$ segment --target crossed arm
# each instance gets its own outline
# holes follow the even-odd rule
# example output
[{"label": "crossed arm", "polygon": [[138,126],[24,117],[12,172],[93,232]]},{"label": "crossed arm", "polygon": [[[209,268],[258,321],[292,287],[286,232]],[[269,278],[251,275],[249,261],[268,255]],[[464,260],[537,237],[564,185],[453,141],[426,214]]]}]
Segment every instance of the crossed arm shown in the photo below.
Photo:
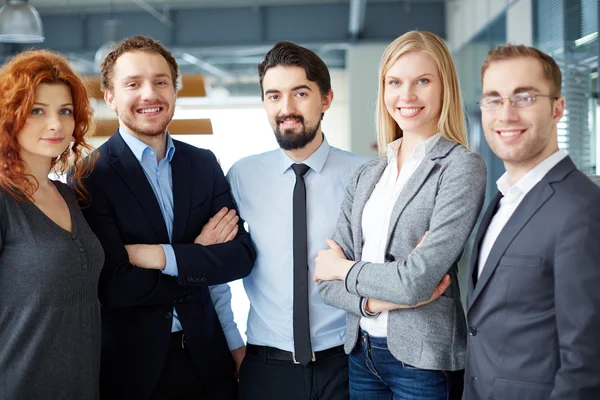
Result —
[{"label": "crossed arm", "polygon": [[[314,277],[314,282],[338,280],[344,281],[350,269],[354,266],[355,262],[347,259],[341,247],[332,239],[326,239],[326,243],[330,248],[319,251],[316,261],[316,267]],[[430,299],[418,303],[414,305],[397,304],[387,301],[374,298],[367,298],[364,306],[366,313],[377,313],[400,309],[415,308],[429,303],[435,300],[441,296],[451,284],[450,277],[446,273],[435,289]],[[417,248],[421,246],[427,235],[426,232]]]},{"label": "crossed arm", "polygon": [[[199,235],[195,238],[194,243],[206,246],[228,242],[236,237],[238,230],[238,225],[239,219],[234,209],[229,210],[224,206],[216,215],[211,218],[203,228]],[[125,246],[131,264],[137,267],[147,269],[152,269],[164,271],[167,266],[167,257],[163,245],[157,244],[130,244]]]}]

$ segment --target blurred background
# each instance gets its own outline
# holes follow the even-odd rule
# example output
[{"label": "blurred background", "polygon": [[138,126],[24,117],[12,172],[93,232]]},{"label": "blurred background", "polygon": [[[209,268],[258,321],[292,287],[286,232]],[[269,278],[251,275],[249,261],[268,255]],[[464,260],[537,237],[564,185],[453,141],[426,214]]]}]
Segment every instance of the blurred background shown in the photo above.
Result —
[{"label": "blurred background", "polygon": [[[147,35],[162,42],[174,53],[183,75],[182,86],[171,130],[176,138],[214,151],[226,173],[234,162],[245,156],[277,148],[261,102],[256,67],[273,44],[280,40],[289,40],[310,48],[322,57],[331,70],[335,101],[323,120],[323,130],[332,145],[371,157],[376,157],[374,120],[379,60],[387,44],[404,32],[415,29],[431,31],[447,40],[456,61],[469,124],[470,146],[484,156],[488,167],[488,200],[496,190],[495,180],[504,172],[502,164],[491,152],[485,141],[480,123],[481,114],[476,102],[481,95],[480,67],[490,49],[507,42],[535,46],[555,57],[562,70],[566,112],[559,126],[559,142],[585,174],[597,174],[599,167],[600,107],[598,69],[600,50],[598,31],[600,13],[599,0],[120,0],[5,0],[0,13],[0,62],[26,48],[49,48],[65,54],[80,73],[86,76],[91,88],[98,126],[94,145],[100,145],[116,128],[116,116],[104,103],[99,87],[99,66],[113,44],[128,36]],[[240,281],[232,285],[234,310],[240,330],[244,331],[248,305]]]}]

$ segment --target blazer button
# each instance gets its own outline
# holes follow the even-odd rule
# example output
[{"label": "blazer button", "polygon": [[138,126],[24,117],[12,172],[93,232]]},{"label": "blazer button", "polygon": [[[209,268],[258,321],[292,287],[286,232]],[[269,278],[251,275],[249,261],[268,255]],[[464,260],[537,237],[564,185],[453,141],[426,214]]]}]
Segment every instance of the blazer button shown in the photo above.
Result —
[{"label": "blazer button", "polygon": [[200,279],[200,283],[205,283],[207,282],[207,278],[206,276],[202,276]]},{"label": "blazer button", "polygon": [[469,334],[472,336],[476,336],[478,332],[476,328],[477,327],[471,326],[469,328]]},{"label": "blazer button", "polygon": [[166,318],[164,319],[171,319],[173,316],[172,312],[166,312],[164,317]]},{"label": "blazer button", "polygon": [[395,261],[395,257],[391,254],[389,254],[389,253],[385,255],[385,261],[387,262],[391,262]]},{"label": "blazer button", "polygon": [[189,276],[188,275],[187,279],[190,283],[191,282],[193,281],[193,277]]}]

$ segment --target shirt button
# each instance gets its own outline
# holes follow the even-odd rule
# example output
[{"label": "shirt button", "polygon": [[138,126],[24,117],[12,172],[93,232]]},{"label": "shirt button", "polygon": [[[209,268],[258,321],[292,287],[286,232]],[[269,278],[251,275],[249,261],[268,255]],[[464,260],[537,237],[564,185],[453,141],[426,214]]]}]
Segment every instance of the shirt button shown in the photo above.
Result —
[{"label": "shirt button", "polygon": [[385,261],[387,262],[391,262],[395,261],[395,257],[391,254],[389,254],[389,253],[385,255]]},{"label": "shirt button", "polygon": [[167,312],[164,317],[166,318],[164,319],[171,319],[173,316],[172,312]]},{"label": "shirt button", "polygon": [[478,332],[476,328],[477,327],[471,326],[469,328],[469,334],[472,336],[476,336]]},{"label": "shirt button", "polygon": [[82,267],[82,269],[86,270],[87,268],[87,264],[83,264]]},{"label": "shirt button", "polygon": [[155,152],[154,151],[150,151],[150,155],[155,155]]},{"label": "shirt button", "polygon": [[85,250],[84,248],[80,248],[79,250],[82,254],[83,252],[84,254]]},{"label": "shirt button", "polygon": [[72,237],[73,240],[76,240],[77,239],[77,235],[75,234],[73,234]]}]

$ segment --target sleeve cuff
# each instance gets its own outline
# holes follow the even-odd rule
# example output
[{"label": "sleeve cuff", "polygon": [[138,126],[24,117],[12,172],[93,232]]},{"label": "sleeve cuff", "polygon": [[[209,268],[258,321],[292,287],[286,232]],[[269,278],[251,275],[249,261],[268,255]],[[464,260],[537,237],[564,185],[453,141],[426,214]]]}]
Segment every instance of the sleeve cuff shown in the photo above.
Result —
[{"label": "sleeve cuff", "polygon": [[364,297],[361,297],[360,307],[360,311],[363,317],[368,318],[373,318],[378,316],[382,313],[378,312],[372,312],[368,311],[366,306],[368,298]]},{"label": "sleeve cuff", "polygon": [[358,277],[362,269],[367,263],[362,261],[357,261],[351,268],[348,272],[344,281],[344,285],[347,292],[355,295],[362,296],[358,292],[357,283],[358,285]]},{"label": "sleeve cuff", "polygon": [[172,246],[170,245],[161,244],[162,247],[165,254],[166,261],[166,265],[164,270],[162,270],[162,273],[171,276],[178,277],[178,268],[176,259],[174,251]]}]

